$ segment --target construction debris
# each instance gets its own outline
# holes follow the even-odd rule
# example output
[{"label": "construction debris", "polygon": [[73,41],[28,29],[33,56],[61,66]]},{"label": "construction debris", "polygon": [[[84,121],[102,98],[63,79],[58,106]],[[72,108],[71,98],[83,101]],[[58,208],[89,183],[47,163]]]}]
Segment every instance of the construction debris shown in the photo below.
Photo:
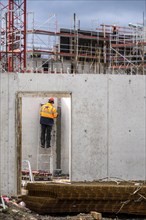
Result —
[{"label": "construction debris", "polygon": [[[39,171],[35,170],[37,171],[32,171],[33,176],[35,181],[48,181],[52,179],[52,174],[46,171],[42,170],[37,170]],[[29,170],[22,170],[22,180],[26,180],[29,179]]]},{"label": "construction debris", "polygon": [[[1,210],[0,208],[0,220],[104,220],[108,219],[110,220],[112,218],[97,218],[102,216],[101,215],[100,213],[96,213],[94,212],[86,214],[84,213],[79,213],[78,215],[70,216],[69,215],[63,216],[59,216],[53,215],[55,216],[47,215],[40,215],[37,213],[32,211],[25,207],[25,204],[22,200],[21,202],[21,198],[9,198],[4,196],[1,197],[3,198],[5,203],[6,203],[4,208],[3,205]],[[6,201],[5,199],[6,197]]]},{"label": "construction debris", "polygon": [[1,199],[0,208],[1,206],[4,211],[6,208],[5,201],[3,196],[1,196]]}]

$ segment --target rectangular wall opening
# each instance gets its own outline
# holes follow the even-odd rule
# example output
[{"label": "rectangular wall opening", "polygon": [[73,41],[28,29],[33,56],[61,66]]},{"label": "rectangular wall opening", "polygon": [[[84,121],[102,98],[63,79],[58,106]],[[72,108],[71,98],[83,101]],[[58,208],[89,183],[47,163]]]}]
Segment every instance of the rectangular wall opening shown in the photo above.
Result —
[{"label": "rectangular wall opening", "polygon": [[[36,182],[41,180],[36,177],[42,172],[47,174],[43,181],[50,181],[51,178],[57,175],[65,176],[66,178],[70,179],[71,173],[71,93],[65,92],[61,93],[41,92],[19,92],[17,95],[16,121],[17,137],[17,176],[17,191],[19,195],[21,192],[21,187],[28,182],[32,180]],[[39,115],[41,105],[47,103],[49,97],[54,97],[55,101],[54,106],[59,114],[57,119],[55,121],[51,134],[51,148],[41,148],[40,135],[41,131],[40,120],[40,113]],[[25,176],[25,170],[26,172],[26,179]]]}]

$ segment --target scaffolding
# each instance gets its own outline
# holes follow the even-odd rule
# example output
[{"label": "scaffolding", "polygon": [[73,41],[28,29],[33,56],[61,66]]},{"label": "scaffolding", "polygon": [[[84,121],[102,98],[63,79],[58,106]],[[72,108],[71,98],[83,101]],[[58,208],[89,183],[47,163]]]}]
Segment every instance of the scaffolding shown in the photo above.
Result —
[{"label": "scaffolding", "polygon": [[[33,12],[26,13],[26,0],[8,0],[8,5],[4,5],[1,0],[0,5],[0,23],[1,27],[0,38],[1,43],[0,52],[0,68],[2,72],[25,72],[58,73],[99,73],[107,74],[105,73],[118,74],[145,74],[145,69],[146,65],[145,60],[145,26],[137,24],[135,25],[131,24],[127,27],[122,27],[118,25],[114,25],[100,24],[94,31],[91,26],[91,31],[80,29],[80,25],[76,18],[75,13],[73,18],[74,24],[72,29],[58,28],[58,22],[54,14],[48,16],[48,20],[41,24],[35,23],[34,14]],[[25,23],[27,19],[28,24]]]},{"label": "scaffolding", "polygon": [[26,0],[18,0],[16,1],[12,0],[8,0],[8,4],[4,5],[5,1],[0,1],[0,18],[1,16],[0,23],[0,30],[1,28],[0,37],[1,44],[0,53],[0,68],[2,72],[8,71],[9,72],[24,72],[26,68]]},{"label": "scaffolding", "polygon": [[[48,55],[48,60],[52,60],[60,63],[62,71],[61,70],[62,74],[63,72],[64,67],[68,61],[68,64],[70,61],[70,72],[79,73],[83,65],[91,63],[89,68],[91,68],[95,62],[100,64],[101,54],[101,48],[99,47],[99,39],[98,32],[82,31],[78,29],[64,29],[62,28],[58,31],[54,31],[38,29],[33,28],[28,30],[27,33],[33,35],[37,36],[38,39],[42,38],[42,40],[44,36],[53,36],[53,38],[58,40],[53,41],[56,42],[53,46],[43,47],[42,46],[38,47],[34,44],[32,49],[27,50],[28,55],[29,54],[34,54],[34,57],[42,57],[42,55]],[[102,37],[100,40],[103,40]],[[80,68],[79,66],[80,63]]]},{"label": "scaffolding", "polygon": [[[115,33],[112,29],[112,33],[110,37],[110,62],[109,66],[112,70],[113,72],[114,70],[117,72],[131,74],[144,74],[145,61],[144,58],[144,44],[145,46],[144,39],[144,27],[142,26],[135,26],[131,25],[130,27],[116,27],[116,31]],[[115,25],[114,27],[111,28],[115,28]]]},{"label": "scaffolding", "polygon": [[103,24],[98,27],[96,31],[91,31],[81,30],[75,27],[72,29],[60,29],[60,31],[40,30],[38,29],[28,30],[29,34],[54,36],[55,37],[59,37],[60,42],[53,46],[53,50],[49,50],[49,48],[41,50],[36,49],[33,53],[45,54],[49,54],[50,57],[56,57],[56,61],[60,59],[65,63],[69,60],[71,64],[70,68],[72,73],[81,73],[81,70],[84,65],[88,64],[91,69],[91,73],[105,73],[136,74],[145,74],[145,43],[146,45],[144,34],[145,30],[142,25],[129,25],[129,27],[123,27],[115,25],[107,25]]},{"label": "scaffolding", "polygon": [[57,29],[57,20],[55,14],[49,15],[49,18],[44,22],[35,22],[34,13],[29,11],[28,16],[28,20],[31,19],[30,25],[27,30],[27,36],[28,40],[27,43],[27,60],[29,60],[27,67],[27,72],[42,72],[42,69],[47,67],[49,60],[53,58],[55,61],[56,57],[55,54],[57,49],[59,40],[57,35],[54,34],[58,32]]}]

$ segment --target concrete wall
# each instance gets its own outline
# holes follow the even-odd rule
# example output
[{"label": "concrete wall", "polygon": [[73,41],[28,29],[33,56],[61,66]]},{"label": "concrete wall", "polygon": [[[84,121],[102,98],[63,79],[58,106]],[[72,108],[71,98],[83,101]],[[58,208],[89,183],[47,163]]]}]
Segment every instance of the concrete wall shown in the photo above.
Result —
[{"label": "concrete wall", "polygon": [[[52,173],[57,168],[57,148],[56,137],[57,139],[56,123],[57,119],[54,119],[55,124],[54,125],[51,134],[51,148],[47,149],[41,148],[40,139],[41,128],[40,125],[40,108],[41,104],[45,104],[48,100],[49,97],[38,97],[32,96],[34,97],[23,97],[22,100],[22,160],[27,160],[30,162],[32,170],[43,170]],[[71,135],[71,127],[70,129],[71,121],[71,98],[69,97],[67,98],[61,98],[61,113],[58,117],[61,121],[61,136],[59,146],[61,152],[58,152],[61,156],[61,169],[64,174],[69,174],[69,150]],[[26,161],[23,165],[23,169],[28,169]],[[55,99],[54,107],[57,109],[57,97]]]},{"label": "concrete wall", "polygon": [[55,96],[66,92],[71,93],[71,148],[68,149],[69,155],[69,170],[71,180],[76,181],[89,180],[89,181],[113,177],[129,180],[145,180],[146,178],[146,118],[146,104],[145,100],[146,96],[146,81],[145,76],[137,75],[102,75],[88,74],[79,75],[64,74],[60,75],[46,74],[0,74],[0,151],[0,194],[15,194],[17,190],[17,160],[16,127],[18,122],[15,120],[16,108],[16,94],[22,91],[25,98],[25,92],[45,92]]},{"label": "concrete wall", "polygon": [[69,157],[71,145],[71,98],[62,98],[61,101],[61,165],[62,173],[65,174],[69,174]]},{"label": "concrete wall", "polygon": [[[40,73],[66,73],[70,74],[71,72],[71,61],[66,61],[62,63],[63,62],[54,61],[46,59],[41,58],[29,58],[27,62],[27,70],[30,72],[34,71]],[[82,62],[79,62],[77,67],[78,73],[83,74],[85,73],[92,74],[102,73],[103,71],[103,65],[98,63],[92,63],[85,62],[85,64],[82,60]],[[48,71],[44,71],[43,64],[44,63],[48,63]]]},{"label": "concrete wall", "polygon": [[[48,150],[40,148],[40,124],[39,120],[40,118],[39,114],[41,105],[42,104],[46,103],[48,100],[48,98],[36,97],[23,97],[22,100],[22,160],[28,160],[30,161],[32,170],[43,170],[50,171],[50,158],[51,152],[49,148]],[[28,169],[28,167],[26,163],[24,163],[22,167]],[[51,143],[53,146],[54,144]]]}]

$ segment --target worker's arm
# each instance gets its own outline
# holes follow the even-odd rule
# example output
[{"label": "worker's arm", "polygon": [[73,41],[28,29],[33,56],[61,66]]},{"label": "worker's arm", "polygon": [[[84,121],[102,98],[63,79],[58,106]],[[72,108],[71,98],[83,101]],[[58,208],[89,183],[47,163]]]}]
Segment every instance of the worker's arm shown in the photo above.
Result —
[{"label": "worker's arm", "polygon": [[53,117],[56,118],[58,117],[58,112],[57,114],[56,108],[53,108]]}]

